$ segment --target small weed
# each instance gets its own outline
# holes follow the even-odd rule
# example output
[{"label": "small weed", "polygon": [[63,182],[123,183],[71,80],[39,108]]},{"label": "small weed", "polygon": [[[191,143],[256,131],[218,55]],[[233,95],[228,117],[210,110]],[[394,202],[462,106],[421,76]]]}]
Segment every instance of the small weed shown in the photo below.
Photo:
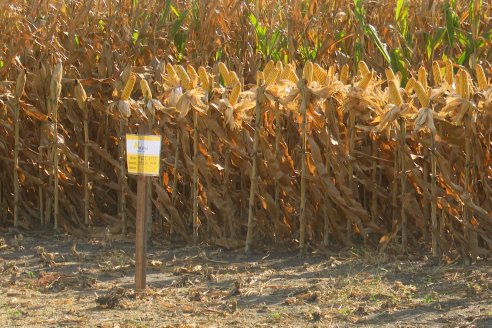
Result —
[{"label": "small weed", "polygon": [[339,309],[338,312],[341,315],[346,317],[346,316],[350,315],[351,311],[349,308],[341,308],[343,309]]},{"label": "small weed", "polygon": [[281,313],[277,312],[273,312],[272,314],[271,312],[271,317],[276,320],[279,321],[281,319],[282,315]]},{"label": "small weed", "polygon": [[13,317],[18,317],[22,315],[22,311],[18,310],[14,310],[10,311],[10,316]]},{"label": "small weed", "polygon": [[430,304],[436,301],[436,299],[435,299],[433,294],[431,293],[432,294],[428,294],[424,296],[423,302],[426,304]]},{"label": "small weed", "polygon": [[27,273],[27,276],[32,279],[34,279],[36,277],[34,272],[30,271]]}]

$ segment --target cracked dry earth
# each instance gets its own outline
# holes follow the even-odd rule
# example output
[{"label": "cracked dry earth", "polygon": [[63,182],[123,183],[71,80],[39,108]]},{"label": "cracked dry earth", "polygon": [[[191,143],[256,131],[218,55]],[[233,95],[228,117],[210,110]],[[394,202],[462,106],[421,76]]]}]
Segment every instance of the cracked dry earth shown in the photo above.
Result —
[{"label": "cracked dry earth", "polygon": [[131,240],[115,242],[112,248],[103,248],[98,238],[78,242],[75,250],[68,236],[45,237],[47,233],[27,233],[20,244],[15,242],[13,235],[5,233],[0,246],[0,326],[7,327],[259,327],[263,326],[290,327],[492,327],[492,272],[490,260],[482,260],[472,266],[467,267],[457,264],[434,266],[425,257],[373,255],[357,249],[334,252],[316,252],[303,258],[296,256],[295,250],[288,251],[273,250],[247,256],[238,251],[227,251],[206,246],[191,248],[152,241],[148,248],[147,290],[140,295],[133,292],[133,245]]}]

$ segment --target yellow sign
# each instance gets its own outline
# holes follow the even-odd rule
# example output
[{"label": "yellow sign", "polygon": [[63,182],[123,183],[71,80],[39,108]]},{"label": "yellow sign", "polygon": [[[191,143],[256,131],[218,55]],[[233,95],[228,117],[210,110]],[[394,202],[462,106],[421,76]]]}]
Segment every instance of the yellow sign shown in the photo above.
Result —
[{"label": "yellow sign", "polygon": [[160,153],[161,143],[161,136],[155,135],[139,135],[127,134],[126,138],[127,162],[128,174],[134,174],[154,176],[159,176]]}]

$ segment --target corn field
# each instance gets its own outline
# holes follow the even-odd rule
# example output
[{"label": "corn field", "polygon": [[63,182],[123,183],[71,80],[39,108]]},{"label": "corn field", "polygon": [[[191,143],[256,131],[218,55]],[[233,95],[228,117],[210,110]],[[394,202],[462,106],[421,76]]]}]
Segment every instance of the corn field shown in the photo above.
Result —
[{"label": "corn field", "polygon": [[[255,5],[242,2],[196,1],[196,26],[177,26],[186,4],[170,6],[151,1],[145,6],[137,1],[0,2],[0,24],[5,45],[0,60],[0,218],[2,225],[31,229],[52,227],[76,234],[87,234],[91,227],[108,226],[115,233],[127,234],[135,227],[136,177],[126,174],[125,133],[135,133],[142,125],[153,134],[162,135],[161,173],[148,187],[149,228],[155,236],[171,237],[191,243],[206,242],[228,248],[241,248],[250,251],[258,244],[298,245],[302,252],[321,247],[349,247],[360,244],[384,252],[389,247],[408,252],[423,248],[431,249],[433,256],[470,261],[489,256],[492,249],[492,158],[491,154],[492,114],[492,85],[489,78],[490,40],[472,50],[435,44],[422,54],[417,46],[411,60],[386,61],[374,39],[353,36],[365,32],[357,24],[358,0],[352,13],[333,16],[319,29],[345,26],[354,35],[320,44],[314,59],[298,50],[303,36],[295,26],[311,18],[318,7],[328,6],[325,12],[341,13],[342,3],[314,1],[300,17],[291,16],[284,48],[262,48],[258,34],[241,30],[248,9],[259,18],[261,10],[269,1],[255,1]],[[424,21],[404,29],[410,35],[420,25],[445,21],[442,13],[418,18]],[[367,4],[365,20],[382,27],[388,19],[377,15]],[[402,45],[385,30],[375,40],[386,40],[393,50]],[[359,50],[361,57],[355,62],[342,51]],[[232,13],[244,13],[237,21],[224,19]],[[468,56],[465,61],[444,54],[459,53]],[[419,14],[412,4],[407,7],[410,16]],[[218,10],[208,16],[203,13],[216,4]],[[484,5],[481,11],[486,18],[491,5]],[[482,31],[472,26],[471,33],[477,37]],[[185,45],[178,42],[187,31]],[[257,44],[257,49],[248,48],[247,43]],[[229,37],[213,33],[219,29]],[[388,1],[381,6],[395,5]]]}]

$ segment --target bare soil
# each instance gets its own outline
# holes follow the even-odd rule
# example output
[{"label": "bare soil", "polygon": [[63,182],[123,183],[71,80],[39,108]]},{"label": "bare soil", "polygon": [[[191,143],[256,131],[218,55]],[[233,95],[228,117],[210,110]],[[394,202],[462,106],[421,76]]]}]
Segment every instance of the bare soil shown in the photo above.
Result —
[{"label": "bare soil", "polygon": [[133,289],[133,244],[130,239],[117,241],[105,247],[99,238],[77,242],[76,251],[71,248],[72,242],[68,236],[40,232],[25,235],[22,241],[16,242],[13,234],[4,233],[0,248],[0,326],[9,327],[257,327],[265,326],[286,327],[492,327],[492,272],[490,260],[484,260],[467,267],[457,263],[437,265],[428,260],[426,254],[416,256],[378,255],[355,248],[338,252],[318,251],[300,258],[294,250],[268,250],[252,255],[245,255],[240,251],[228,251],[203,245],[196,247],[151,241],[148,248],[147,291],[136,294]]}]

